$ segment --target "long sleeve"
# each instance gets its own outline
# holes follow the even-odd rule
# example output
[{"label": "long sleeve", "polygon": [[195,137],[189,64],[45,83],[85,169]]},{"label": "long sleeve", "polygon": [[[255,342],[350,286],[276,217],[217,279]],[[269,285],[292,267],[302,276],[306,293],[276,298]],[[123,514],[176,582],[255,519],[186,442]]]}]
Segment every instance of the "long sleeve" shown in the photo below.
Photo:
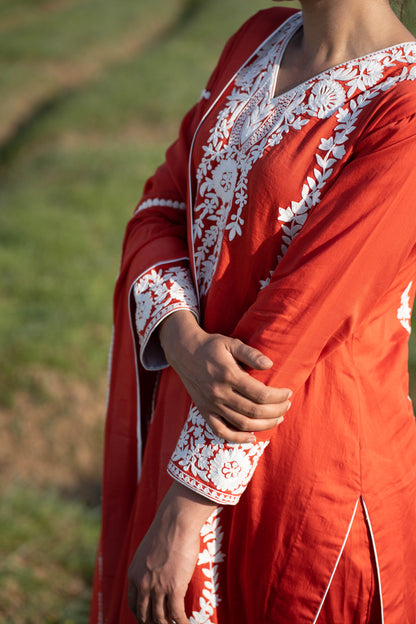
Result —
[{"label": "long sleeve", "polygon": [[[416,114],[399,118],[397,113],[372,128],[358,143],[352,157],[344,166],[336,181],[330,186],[318,201],[308,207],[302,197],[296,198],[290,207],[280,206],[278,217],[283,224],[288,246],[268,285],[260,291],[256,300],[239,321],[233,335],[267,355],[275,363],[269,371],[250,371],[253,376],[274,387],[290,387],[295,393],[303,385],[317,364],[358,330],[374,307],[388,290],[416,243],[416,221],[414,214],[416,199]],[[192,411],[168,468],[171,475],[206,496],[220,502],[236,503],[255,469],[256,464],[273,432],[269,431],[256,435],[258,443],[253,445],[233,445],[214,438],[201,416]],[[290,224],[299,225],[290,239]]]},{"label": "long sleeve", "polygon": [[198,319],[198,304],[191,276],[188,246],[189,238],[186,209],[188,198],[188,163],[191,146],[199,124],[206,111],[241,63],[239,45],[249,32],[249,42],[245,41],[246,49],[255,48],[261,40],[263,32],[255,32],[249,27],[253,18],[242,26],[226,45],[217,65],[206,86],[198,103],[191,109],[182,122],[178,139],[167,151],[165,161],[146,183],[143,195],[127,228],[123,248],[123,266],[128,267],[129,277],[130,306],[133,330],[139,347],[141,364],[148,369],[157,369],[167,365],[158,341],[156,328],[167,315],[179,309],[190,309]]}]

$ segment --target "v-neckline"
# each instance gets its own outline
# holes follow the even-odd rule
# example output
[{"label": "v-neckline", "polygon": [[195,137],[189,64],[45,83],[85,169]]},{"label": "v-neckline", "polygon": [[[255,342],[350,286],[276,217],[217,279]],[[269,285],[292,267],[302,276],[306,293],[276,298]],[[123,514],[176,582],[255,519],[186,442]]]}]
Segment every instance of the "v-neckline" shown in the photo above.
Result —
[{"label": "v-neckline", "polygon": [[269,95],[269,99],[270,103],[275,103],[282,97],[284,97],[293,92],[298,91],[305,90],[308,84],[316,81],[322,78],[327,74],[345,66],[352,66],[378,55],[404,46],[411,45],[415,46],[415,55],[416,53],[416,41],[405,41],[380,49],[374,51],[361,56],[350,59],[329,67],[286,90],[276,94],[279,78],[281,62],[289,44],[292,39],[302,26],[302,12],[300,11],[287,19],[293,23],[292,28],[289,29],[280,43],[276,54]]}]

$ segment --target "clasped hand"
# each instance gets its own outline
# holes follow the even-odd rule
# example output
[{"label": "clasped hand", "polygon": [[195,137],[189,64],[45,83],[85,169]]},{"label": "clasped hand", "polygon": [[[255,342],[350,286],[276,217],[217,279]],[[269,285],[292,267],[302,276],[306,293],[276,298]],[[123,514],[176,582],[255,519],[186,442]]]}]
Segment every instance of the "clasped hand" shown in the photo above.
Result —
[{"label": "clasped hand", "polygon": [[[187,311],[177,311],[162,322],[159,332],[160,341],[167,360],[180,377],[189,394],[214,433],[218,436],[232,443],[256,442],[252,432],[270,429],[280,423],[290,406],[290,390],[269,387],[249,375],[244,366],[259,370],[268,370],[273,364],[270,359],[239,340],[218,334],[209,334],[199,327],[193,314]],[[184,604],[185,594],[196,564],[199,550],[199,536],[201,528],[215,507],[213,502],[178,483],[174,482],[164,499],[148,532],[137,550],[129,570],[129,606],[139,624],[188,624]]]},{"label": "clasped hand", "polygon": [[232,443],[256,442],[252,432],[267,430],[282,422],[284,415],[290,407],[291,390],[269,387],[250,376],[243,366],[259,370],[268,370],[274,363],[259,351],[236,339],[219,334],[209,334],[200,327],[192,313],[185,311],[178,311],[165,319],[159,330],[160,341],[167,360],[180,377],[186,389],[202,415],[216,435]]}]

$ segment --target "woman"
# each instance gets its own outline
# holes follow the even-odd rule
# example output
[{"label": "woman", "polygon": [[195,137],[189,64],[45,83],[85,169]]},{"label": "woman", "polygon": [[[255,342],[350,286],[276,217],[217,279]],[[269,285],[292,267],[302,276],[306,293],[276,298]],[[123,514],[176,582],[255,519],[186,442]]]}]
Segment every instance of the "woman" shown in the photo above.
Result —
[{"label": "woman", "polygon": [[[146,184],[144,195],[127,229],[115,299],[115,335],[107,428],[102,532],[92,621],[194,624],[331,623],[416,624],[416,425],[408,396],[407,351],[416,262],[416,42],[384,0],[301,0],[302,12],[277,7],[255,14],[228,43],[199,103],[185,118],[178,141],[168,150],[166,162]],[[136,401],[135,355],[140,382],[140,401]]]}]

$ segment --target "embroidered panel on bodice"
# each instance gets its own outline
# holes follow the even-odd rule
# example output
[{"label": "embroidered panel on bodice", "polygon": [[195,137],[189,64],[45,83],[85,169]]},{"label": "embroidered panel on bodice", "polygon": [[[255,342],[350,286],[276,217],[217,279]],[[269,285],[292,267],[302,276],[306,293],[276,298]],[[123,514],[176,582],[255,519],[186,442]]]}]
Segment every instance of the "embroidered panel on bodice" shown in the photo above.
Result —
[{"label": "embroidered panel on bodice", "polygon": [[[278,97],[273,97],[279,63],[287,42],[301,24],[302,18],[299,12],[288,20],[258,52],[252,62],[239,71],[229,89],[229,93],[219,111],[206,143],[201,149],[203,156],[198,164],[196,176],[198,184],[193,214],[193,232],[195,263],[200,292],[203,296],[208,291],[217,266],[224,240],[230,242],[242,235],[244,229],[248,179],[253,166],[269,148],[276,147],[288,132],[300,132],[314,118],[323,119],[336,115],[327,136],[322,136],[311,171],[290,206],[279,207],[275,218],[280,222],[282,236],[280,253],[276,259],[277,264],[305,222],[311,207],[319,203],[322,190],[333,173],[335,163],[345,156],[345,144],[356,125],[357,118],[368,103],[381,92],[390,88],[399,81],[416,78],[416,67],[410,68],[405,64],[416,62],[416,44],[410,43],[396,46],[330,69]],[[402,72],[391,72],[400,65],[404,66]],[[258,287],[265,287],[269,281],[265,280]]]}]

